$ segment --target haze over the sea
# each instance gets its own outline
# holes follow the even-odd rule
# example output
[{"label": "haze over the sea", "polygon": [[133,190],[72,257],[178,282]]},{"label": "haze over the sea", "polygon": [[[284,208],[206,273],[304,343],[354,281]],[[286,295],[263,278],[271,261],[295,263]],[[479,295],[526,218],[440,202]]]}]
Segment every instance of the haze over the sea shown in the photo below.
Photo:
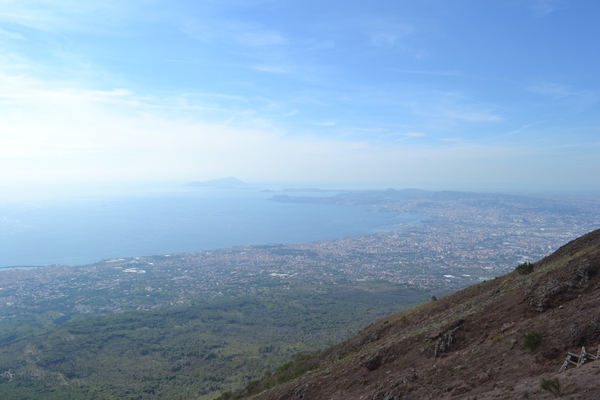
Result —
[{"label": "haze over the sea", "polygon": [[600,136],[598,39],[600,2],[593,0],[519,0],[515,1],[445,0],[402,1],[228,0],[217,1],[157,0],[36,0],[0,2],[0,200],[51,197],[67,189],[82,197],[88,189],[98,194],[107,185],[129,191],[135,185],[175,184],[233,176],[248,182],[291,182],[299,186],[316,186],[488,190],[540,190],[553,191],[586,190],[600,187]]}]

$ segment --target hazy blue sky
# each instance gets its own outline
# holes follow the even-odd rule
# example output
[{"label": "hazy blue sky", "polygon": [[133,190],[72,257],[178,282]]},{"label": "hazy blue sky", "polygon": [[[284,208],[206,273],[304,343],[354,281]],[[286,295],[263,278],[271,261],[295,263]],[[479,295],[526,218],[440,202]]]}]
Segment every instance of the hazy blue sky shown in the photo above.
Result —
[{"label": "hazy blue sky", "polygon": [[599,111],[600,1],[592,0],[389,0],[385,1],[319,0],[101,0],[0,0],[0,183],[7,188],[16,183],[76,183],[181,182],[235,176],[243,180],[395,187],[450,188],[600,188],[600,115]]}]

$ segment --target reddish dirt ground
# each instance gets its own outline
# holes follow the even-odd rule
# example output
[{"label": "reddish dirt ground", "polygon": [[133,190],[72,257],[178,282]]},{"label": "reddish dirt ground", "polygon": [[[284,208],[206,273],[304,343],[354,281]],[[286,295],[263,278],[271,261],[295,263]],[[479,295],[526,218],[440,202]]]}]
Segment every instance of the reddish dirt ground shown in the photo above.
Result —
[{"label": "reddish dirt ground", "polygon": [[[515,272],[471,287],[444,298],[386,318],[372,325],[348,341],[330,348],[302,362],[319,364],[319,368],[283,385],[261,393],[254,398],[267,400],[294,399],[357,399],[382,400],[405,399],[553,399],[555,395],[540,388],[541,379],[558,378],[564,399],[600,399],[600,360],[589,362],[579,367],[572,366],[564,373],[558,373],[569,351],[579,354],[583,345],[595,355],[600,342],[600,231],[595,231],[572,242],[535,264],[535,272],[525,275]],[[530,339],[538,338],[540,344],[526,346],[526,336],[529,332]]]}]

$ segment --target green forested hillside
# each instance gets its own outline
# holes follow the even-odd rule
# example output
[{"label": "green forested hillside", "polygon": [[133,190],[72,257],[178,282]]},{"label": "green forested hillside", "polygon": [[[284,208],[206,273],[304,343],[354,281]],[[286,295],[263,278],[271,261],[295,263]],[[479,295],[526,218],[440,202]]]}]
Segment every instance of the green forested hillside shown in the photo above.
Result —
[{"label": "green forested hillside", "polygon": [[[274,369],[278,365],[291,359],[299,352],[312,351],[345,338],[379,317],[426,300],[427,294],[414,288],[386,283],[363,283],[357,284],[270,290],[252,295],[214,299],[179,308],[141,312],[131,312],[86,318],[70,321],[58,327],[43,330],[33,336],[17,339],[0,347],[0,391],[3,399],[203,399],[215,398],[223,391],[238,388]],[[1,324],[19,323],[17,316],[11,321],[4,320]]]}]

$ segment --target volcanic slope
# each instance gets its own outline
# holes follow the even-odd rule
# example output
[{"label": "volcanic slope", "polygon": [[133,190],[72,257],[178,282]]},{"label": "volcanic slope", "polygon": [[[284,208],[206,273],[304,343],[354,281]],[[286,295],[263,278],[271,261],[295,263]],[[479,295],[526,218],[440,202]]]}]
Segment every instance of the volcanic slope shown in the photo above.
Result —
[{"label": "volcanic slope", "polygon": [[556,396],[540,387],[541,379],[559,379],[546,382],[558,383],[564,399],[600,399],[600,360],[587,362],[579,367],[571,366],[563,373],[558,373],[569,351],[578,354],[583,346],[595,356],[600,340],[600,229],[566,244],[554,253],[535,263],[533,271],[518,271],[478,284],[456,293],[380,320],[345,342],[281,367],[272,375],[252,384],[242,393],[220,396],[224,398],[250,397],[263,400],[302,399],[362,399],[377,400],[408,399],[516,399],[524,398],[549,399]]}]

